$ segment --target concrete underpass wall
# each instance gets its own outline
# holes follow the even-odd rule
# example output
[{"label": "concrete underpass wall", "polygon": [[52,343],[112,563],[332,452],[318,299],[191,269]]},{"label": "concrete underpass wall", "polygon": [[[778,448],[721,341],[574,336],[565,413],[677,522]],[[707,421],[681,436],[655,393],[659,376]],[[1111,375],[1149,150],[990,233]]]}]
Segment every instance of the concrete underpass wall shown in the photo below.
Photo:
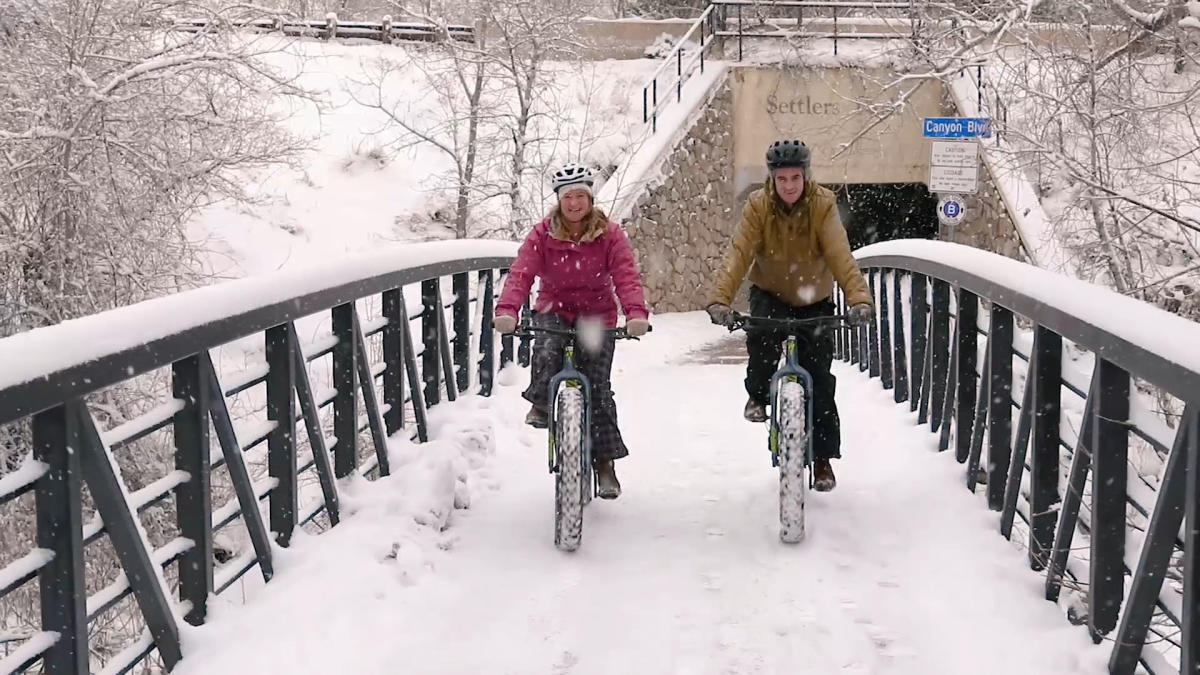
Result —
[{"label": "concrete underpass wall", "polygon": [[727,80],[718,84],[706,108],[665,160],[660,170],[662,181],[647,188],[622,222],[638,256],[649,303],[655,312],[686,311],[703,307],[717,269],[722,262],[741,207],[736,203],[730,169],[733,162],[733,92]]},{"label": "concrete underpass wall", "polygon": [[963,222],[954,227],[941,226],[940,239],[979,248],[1012,258],[1028,261],[1021,239],[999,191],[987,169],[981,161],[979,191],[974,195],[966,195],[967,215]]}]

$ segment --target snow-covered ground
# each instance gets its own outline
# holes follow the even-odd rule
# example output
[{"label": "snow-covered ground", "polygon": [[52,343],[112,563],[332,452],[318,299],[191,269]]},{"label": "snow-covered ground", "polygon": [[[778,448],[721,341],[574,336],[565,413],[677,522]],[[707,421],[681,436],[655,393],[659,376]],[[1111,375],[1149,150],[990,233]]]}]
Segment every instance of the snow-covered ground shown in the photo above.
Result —
[{"label": "snow-covered ground", "polygon": [[649,339],[619,346],[613,384],[631,456],[617,465],[626,493],[615,503],[596,501],[586,510],[583,547],[573,555],[552,547],[552,481],[545,469],[545,433],[523,426],[525,371],[509,369],[492,399],[470,398],[434,410],[435,440],[426,447],[394,444],[396,477],[352,486],[344,503],[354,514],[320,537],[299,537],[292,550],[280,552],[276,578],[243,607],[214,600],[208,626],[186,629],[183,673],[393,673],[784,673],[1103,673],[1107,648],[1092,646],[1085,630],[1069,625],[1055,606],[1041,599],[1041,578],[1026,567],[1023,556],[996,534],[997,516],[962,487],[961,469],[887,392],[853,368],[838,366],[844,453],[836,492],[812,497],[807,541],[787,547],[777,540],[777,480],[766,455],[764,429],[743,421],[739,339],[712,327],[702,313],[659,316]]},{"label": "snow-covered ground", "polygon": [[[435,85],[418,64],[426,45],[383,45],[367,42],[276,39],[263,61],[294,78],[296,85],[317,95],[315,101],[280,97],[276,104],[288,130],[311,146],[295,166],[254,173],[243,178],[254,205],[223,203],[207,208],[192,223],[192,232],[210,252],[207,267],[218,278],[238,277],[326,260],[331,256],[370,250],[399,243],[446,236],[445,226],[434,223],[436,211],[448,213],[453,204],[449,174],[453,165],[447,155],[426,142],[399,149],[405,137],[394,125],[389,129],[384,113],[362,104],[372,96],[372,87],[366,83],[381,59],[395,69],[386,81],[385,101],[407,115],[412,123],[425,129],[450,116],[427,94]],[[544,174],[536,166],[577,159],[603,166],[615,163],[642,131],[640,105],[634,106],[635,93],[662,61],[642,59],[580,63],[548,62],[550,75],[540,90],[540,141],[529,153],[534,167],[525,177],[525,190],[534,196],[548,191]],[[476,213],[486,214],[503,199],[476,207]]]}]

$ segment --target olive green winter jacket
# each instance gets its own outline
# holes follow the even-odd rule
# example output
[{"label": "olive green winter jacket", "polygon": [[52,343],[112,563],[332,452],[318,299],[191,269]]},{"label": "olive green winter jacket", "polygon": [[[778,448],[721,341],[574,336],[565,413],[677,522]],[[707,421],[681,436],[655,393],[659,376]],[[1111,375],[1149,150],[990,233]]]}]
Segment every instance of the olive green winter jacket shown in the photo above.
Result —
[{"label": "olive green winter jacket", "polygon": [[708,303],[730,304],[748,270],[751,283],[778,296],[781,300],[796,306],[810,305],[832,296],[835,280],[842,286],[849,306],[873,302],[866,283],[850,249],[846,232],[840,220],[834,193],[812,181],[807,182],[802,198],[790,207],[777,196],[772,179],[768,179],[764,187],[750,194],[740,222]]}]

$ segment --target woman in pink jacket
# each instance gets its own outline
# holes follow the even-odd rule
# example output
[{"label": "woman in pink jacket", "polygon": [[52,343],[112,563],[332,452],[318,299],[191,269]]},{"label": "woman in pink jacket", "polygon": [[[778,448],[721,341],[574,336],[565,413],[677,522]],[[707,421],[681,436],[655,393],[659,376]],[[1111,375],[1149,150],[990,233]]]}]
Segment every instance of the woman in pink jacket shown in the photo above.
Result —
[{"label": "woman in pink jacket", "polygon": [[[626,328],[631,336],[643,336],[649,328],[648,317],[640,276],[630,243],[622,229],[593,204],[594,175],[588,167],[569,163],[554,173],[551,180],[559,202],[547,218],[534,227],[521,246],[507,278],[495,310],[494,326],[501,334],[515,331],[520,309],[527,299],[535,277],[541,280],[533,318],[535,325],[554,327],[572,326],[580,319],[600,320],[608,329],[617,325],[617,298],[626,317]],[[589,379],[591,387],[593,460],[600,497],[613,500],[621,494],[613,463],[628,453],[617,424],[617,412],[609,381],[616,340],[607,336],[598,351],[579,350],[576,355],[578,369]],[[533,404],[525,423],[544,429],[548,423],[547,389],[551,378],[561,369],[562,341],[552,336],[535,339],[530,386],[522,395]]]}]

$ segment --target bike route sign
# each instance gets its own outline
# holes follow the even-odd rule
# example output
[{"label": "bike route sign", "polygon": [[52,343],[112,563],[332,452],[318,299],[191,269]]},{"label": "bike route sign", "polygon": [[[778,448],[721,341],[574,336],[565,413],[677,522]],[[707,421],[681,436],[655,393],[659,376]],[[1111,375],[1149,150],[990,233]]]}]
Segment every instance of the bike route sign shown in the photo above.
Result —
[{"label": "bike route sign", "polygon": [[937,206],[937,213],[939,220],[942,224],[952,226],[960,224],[963,220],[965,216],[965,203],[962,197],[954,194],[947,194],[940,199]]}]

